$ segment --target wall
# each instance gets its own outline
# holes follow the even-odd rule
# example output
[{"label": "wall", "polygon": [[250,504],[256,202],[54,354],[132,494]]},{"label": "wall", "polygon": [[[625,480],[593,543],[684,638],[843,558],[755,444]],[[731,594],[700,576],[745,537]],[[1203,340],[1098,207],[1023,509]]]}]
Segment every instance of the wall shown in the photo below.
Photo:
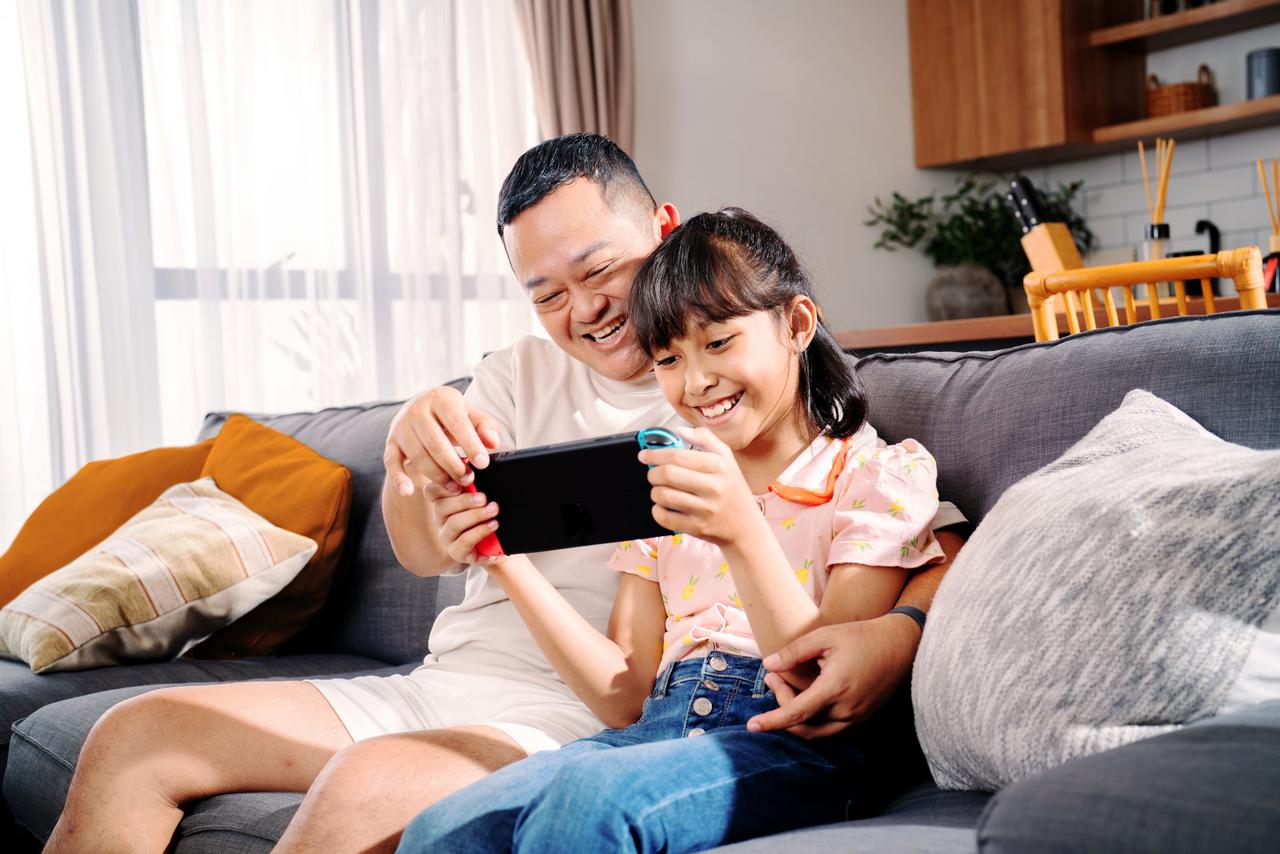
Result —
[{"label": "wall", "polygon": [[810,0],[784,3],[725,0],[638,0],[633,4],[638,85],[636,160],[656,196],[675,203],[684,215],[736,203],[777,225],[809,265],[833,328],[870,327],[924,319],[923,293],[933,268],[919,253],[872,250],[875,234],[863,225],[867,207],[877,194],[922,192],[951,177],[914,169],[905,0]]},{"label": "wall", "polygon": [[[722,0],[640,0],[633,4],[638,78],[636,160],[659,200],[673,201],[686,215],[732,203],[747,207],[775,223],[808,262],[834,328],[862,328],[926,320],[923,294],[934,269],[919,253],[873,250],[876,233],[862,224],[871,200],[897,190],[909,195],[952,186],[954,173],[914,168],[906,0],[807,0],[787,3]],[[1194,233],[1195,220],[1208,217],[1222,229],[1225,246],[1265,241],[1266,209],[1251,161],[1260,156],[1280,157],[1280,128],[1274,128],[1178,144],[1167,208],[1175,251],[1205,245]],[[1139,238],[1147,217],[1136,150],[1025,171],[1038,183],[1085,179],[1086,191],[1081,207],[1105,250],[1101,260],[1117,260]],[[1244,95],[1244,53],[1256,46],[1280,45],[1280,24],[1152,54],[1148,68],[1169,82],[1193,79],[1201,61],[1214,68],[1223,101],[1238,100]]]}]

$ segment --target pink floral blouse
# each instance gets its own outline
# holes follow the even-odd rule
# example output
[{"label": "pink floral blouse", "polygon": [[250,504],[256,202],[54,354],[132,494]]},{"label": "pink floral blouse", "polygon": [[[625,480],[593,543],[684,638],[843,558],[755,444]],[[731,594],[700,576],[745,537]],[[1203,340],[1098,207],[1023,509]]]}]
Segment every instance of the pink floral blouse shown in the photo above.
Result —
[{"label": "pink floral blouse", "polygon": [[[831,500],[814,507],[792,502],[771,491],[755,498],[795,572],[796,581],[820,604],[832,568],[844,563],[913,568],[942,559],[943,553],[929,527],[938,509],[935,459],[912,438],[891,446],[885,444],[870,425],[864,425],[848,442],[845,464],[835,483]],[[760,652],[735,589],[732,572],[718,546],[683,533],[620,543],[609,563],[611,568],[659,583],[667,614],[661,670],[673,661],[704,655],[713,650],[759,657]],[[794,460],[777,483],[823,492],[843,442],[821,435]]]}]

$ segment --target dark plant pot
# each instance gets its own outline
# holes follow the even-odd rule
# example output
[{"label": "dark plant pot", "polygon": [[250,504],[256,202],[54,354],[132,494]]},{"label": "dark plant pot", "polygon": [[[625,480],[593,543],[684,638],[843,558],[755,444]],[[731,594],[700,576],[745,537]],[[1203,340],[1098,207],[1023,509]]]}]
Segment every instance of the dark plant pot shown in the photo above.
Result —
[{"label": "dark plant pot", "polygon": [[928,317],[932,321],[1007,314],[1008,303],[1004,287],[998,278],[987,268],[976,265],[959,265],[939,268],[938,274],[929,284],[926,297]]}]

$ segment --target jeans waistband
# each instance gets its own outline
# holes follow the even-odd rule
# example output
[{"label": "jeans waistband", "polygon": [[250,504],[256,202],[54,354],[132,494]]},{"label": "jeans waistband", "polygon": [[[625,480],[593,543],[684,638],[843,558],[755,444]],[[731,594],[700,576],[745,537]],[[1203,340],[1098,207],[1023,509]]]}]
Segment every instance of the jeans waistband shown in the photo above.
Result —
[{"label": "jeans waistband", "polygon": [[713,651],[702,657],[688,658],[670,663],[659,675],[654,685],[652,696],[659,698],[665,696],[671,686],[684,682],[710,680],[720,683],[730,681],[735,681],[749,684],[752,695],[761,695],[768,689],[763,679],[767,673],[760,658]]}]

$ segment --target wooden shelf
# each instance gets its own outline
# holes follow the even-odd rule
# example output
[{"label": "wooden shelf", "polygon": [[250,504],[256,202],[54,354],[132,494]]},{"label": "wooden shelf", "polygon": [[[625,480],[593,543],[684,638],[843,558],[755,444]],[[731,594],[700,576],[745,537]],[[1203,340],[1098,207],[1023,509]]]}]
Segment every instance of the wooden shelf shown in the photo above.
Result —
[{"label": "wooden shelf", "polygon": [[1280,123],[1280,94],[1263,98],[1226,104],[1164,116],[1102,127],[1094,129],[1092,137],[1094,143],[1124,143],[1159,135],[1182,139],[1206,135],[1227,133]]},{"label": "wooden shelf", "polygon": [[1217,3],[1167,15],[1094,30],[1088,36],[1088,47],[1120,47],[1147,50],[1157,50],[1236,32],[1280,21],[1280,0],[1223,0]]}]

